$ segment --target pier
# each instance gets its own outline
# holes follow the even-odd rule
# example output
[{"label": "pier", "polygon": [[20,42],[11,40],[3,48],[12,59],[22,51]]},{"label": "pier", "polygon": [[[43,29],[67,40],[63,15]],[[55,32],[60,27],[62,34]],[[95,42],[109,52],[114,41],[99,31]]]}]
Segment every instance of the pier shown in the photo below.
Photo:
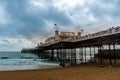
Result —
[{"label": "pier", "polygon": [[[89,63],[93,63],[95,62],[99,64],[97,65],[103,66],[107,64],[107,65],[112,65],[117,64],[118,60],[119,60],[118,56],[120,51],[119,52],[120,44],[120,28],[118,25],[117,27],[113,27],[106,30],[95,33],[82,36],[81,37],[81,32],[78,32],[76,35],[75,32],[59,32],[57,29],[54,36],[49,38],[45,40],[45,43],[42,43],[34,49],[31,50],[31,52],[50,52],[50,59],[52,60],[56,60],[60,61],[60,65],[63,66],[69,65],[86,64],[89,62]],[[21,51],[25,51],[27,50],[23,50]],[[87,59],[89,56],[89,60]],[[105,56],[106,54],[106,58]],[[42,53],[41,54],[42,56]],[[106,62],[107,60],[107,63]]]}]

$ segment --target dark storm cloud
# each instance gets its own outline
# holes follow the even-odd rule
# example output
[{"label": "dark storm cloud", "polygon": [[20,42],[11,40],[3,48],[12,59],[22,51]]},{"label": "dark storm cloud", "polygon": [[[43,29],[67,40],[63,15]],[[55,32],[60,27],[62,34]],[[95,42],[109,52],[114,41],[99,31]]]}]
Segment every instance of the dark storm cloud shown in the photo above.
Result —
[{"label": "dark storm cloud", "polygon": [[[0,3],[3,4],[4,8],[6,12],[9,16],[9,18],[10,22],[8,24],[0,25],[5,27],[0,27],[0,35],[3,35],[13,37],[17,37],[22,36],[28,38],[34,37],[35,35],[44,36],[48,36],[49,34],[48,35],[49,26],[48,25],[50,24],[46,24],[46,21],[59,24],[61,26],[68,26],[72,25],[73,27],[73,23],[66,13],[68,11],[63,11],[53,5],[52,0],[47,1],[45,0],[46,6],[43,7],[43,8],[36,6],[35,7],[32,3],[31,5],[30,2],[32,0],[0,0]],[[99,0],[101,1],[93,0],[95,1],[91,4],[86,3],[84,6],[79,5],[78,4],[76,8],[71,11],[72,13],[72,15],[81,14],[80,19],[75,21],[81,22],[85,21],[84,22],[85,25],[90,24],[88,20],[89,19],[89,14],[91,14],[96,18],[94,19],[98,20],[98,21],[103,19],[104,21],[107,17],[111,17],[115,19],[120,17],[120,12],[119,7],[120,1],[118,0]],[[82,12],[84,8],[88,7],[86,8],[88,8],[90,12],[84,13]],[[84,14],[88,16],[88,17],[82,16]],[[87,19],[86,20],[82,20],[85,19]],[[110,6],[111,4],[111,8]],[[86,22],[87,21],[87,24]]]},{"label": "dark storm cloud", "polygon": [[0,40],[1,41],[6,43],[10,43],[9,40],[3,39]]},{"label": "dark storm cloud", "polygon": [[[7,36],[15,37],[22,36],[27,38],[34,37],[34,35],[38,35],[43,36],[48,35],[48,34],[44,34],[47,33],[46,30],[46,28],[44,28],[46,25],[46,21],[61,24],[59,25],[64,25],[64,26],[72,24],[71,20],[69,18],[66,14],[66,13],[60,10],[52,5],[50,5],[46,3],[47,7],[46,5],[47,8],[43,8],[45,9],[32,5],[29,1],[31,0],[2,0],[0,1],[3,5],[4,4],[5,11],[8,13],[11,21],[11,23],[4,25],[6,27],[2,27],[0,30],[3,30],[0,33]],[[45,33],[43,34],[45,35],[43,35],[41,34]]]}]

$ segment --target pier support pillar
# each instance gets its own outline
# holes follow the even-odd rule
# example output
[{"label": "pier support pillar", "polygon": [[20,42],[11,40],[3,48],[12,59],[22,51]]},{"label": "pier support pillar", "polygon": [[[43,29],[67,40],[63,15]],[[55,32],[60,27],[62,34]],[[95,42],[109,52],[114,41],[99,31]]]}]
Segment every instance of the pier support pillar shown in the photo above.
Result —
[{"label": "pier support pillar", "polygon": [[51,59],[53,62],[54,58],[54,49],[52,49],[51,55]]},{"label": "pier support pillar", "polygon": [[85,64],[87,62],[86,57],[86,47],[84,48],[85,58]]},{"label": "pier support pillar", "polygon": [[99,49],[101,49],[99,50],[100,54],[100,67],[103,67],[103,63],[102,56],[102,52],[101,51],[102,46],[101,45]]},{"label": "pier support pillar", "polygon": [[74,49],[74,65],[78,64],[77,63],[76,56],[76,49]]},{"label": "pier support pillar", "polygon": [[62,61],[62,66],[65,67],[65,49],[63,49],[62,54],[62,58],[63,56]]},{"label": "pier support pillar", "polygon": [[76,50],[75,49],[71,49],[71,65],[75,65],[76,63]]},{"label": "pier support pillar", "polygon": [[90,63],[91,61],[91,45],[90,47]]},{"label": "pier support pillar", "polygon": [[70,52],[71,54],[70,53],[71,57],[70,62],[72,66],[73,64],[73,62],[72,53],[73,55],[72,51],[73,53],[72,48]]},{"label": "pier support pillar", "polygon": [[66,61],[68,64],[69,60],[69,49],[66,49]]},{"label": "pier support pillar", "polygon": [[63,57],[64,53],[62,52],[64,52],[62,48],[60,51],[61,57],[60,62],[60,66],[64,67],[65,66],[64,63],[64,55]]},{"label": "pier support pillar", "polygon": [[109,65],[112,65],[111,54],[111,45],[109,43]]},{"label": "pier support pillar", "polygon": [[115,43],[113,44],[114,54],[114,62],[116,65],[116,54]]},{"label": "pier support pillar", "polygon": [[60,54],[60,66],[62,66],[62,49],[59,50]]},{"label": "pier support pillar", "polygon": [[94,48],[94,62],[96,62],[95,55],[96,51],[95,50],[95,45]]},{"label": "pier support pillar", "polygon": [[80,49],[79,47],[80,57],[81,65],[83,62],[83,47],[81,47]]},{"label": "pier support pillar", "polygon": [[68,61],[71,65],[71,49],[68,49],[67,51]]},{"label": "pier support pillar", "polygon": [[56,52],[57,56],[57,60],[59,60],[59,50],[57,48]]}]

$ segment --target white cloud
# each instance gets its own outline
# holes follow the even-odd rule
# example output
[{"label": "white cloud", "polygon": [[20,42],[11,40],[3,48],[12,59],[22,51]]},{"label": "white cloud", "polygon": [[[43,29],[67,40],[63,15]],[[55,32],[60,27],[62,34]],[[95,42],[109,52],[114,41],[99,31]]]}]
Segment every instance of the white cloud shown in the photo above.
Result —
[{"label": "white cloud", "polygon": [[73,8],[77,5],[84,5],[84,0],[70,0],[72,1],[68,0],[53,0],[54,6],[55,6],[61,9],[66,9]]},{"label": "white cloud", "polygon": [[47,6],[45,1],[43,0],[31,0],[30,3],[31,4],[35,5],[36,7],[45,8],[47,7],[45,6]]},{"label": "white cloud", "polygon": [[0,5],[0,24],[7,24],[8,20],[8,14],[5,12],[4,7],[1,3]]},{"label": "white cloud", "polygon": [[19,39],[15,38],[17,39],[13,38],[0,38],[0,47],[3,47],[1,48],[3,49],[0,48],[0,51],[3,51],[4,48],[5,50],[6,46],[9,46],[9,50],[8,48],[7,51],[19,51],[23,48],[32,48],[36,46],[35,42],[34,44],[33,41],[25,39]]}]

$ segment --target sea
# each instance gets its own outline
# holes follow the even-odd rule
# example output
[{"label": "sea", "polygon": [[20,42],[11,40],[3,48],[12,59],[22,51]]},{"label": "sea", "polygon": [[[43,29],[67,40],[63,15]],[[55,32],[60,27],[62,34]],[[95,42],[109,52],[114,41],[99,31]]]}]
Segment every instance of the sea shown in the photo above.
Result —
[{"label": "sea", "polygon": [[16,52],[0,52],[0,71],[16,70],[22,70],[37,69],[42,69],[51,68],[60,67],[59,64],[59,63],[54,62],[50,62],[50,61],[46,59],[41,59],[37,57],[39,56],[30,53],[26,53]]},{"label": "sea", "polygon": [[[14,52],[0,52],[0,71],[16,70],[22,70],[37,69],[42,69],[51,68],[55,68],[60,67],[59,65],[60,63],[58,62],[53,61],[55,62],[53,62],[47,59],[40,59],[37,55],[29,53]],[[77,56],[76,54],[77,58],[76,56],[77,60],[77,62],[78,64],[82,63],[80,61],[80,57],[78,49],[77,51]],[[88,62],[90,58],[89,53],[90,55],[89,50],[87,50],[87,55],[86,57]],[[83,61],[85,61],[85,57],[83,54]],[[94,57],[94,56],[92,53],[92,57]],[[93,49],[92,52],[93,53]]]}]

